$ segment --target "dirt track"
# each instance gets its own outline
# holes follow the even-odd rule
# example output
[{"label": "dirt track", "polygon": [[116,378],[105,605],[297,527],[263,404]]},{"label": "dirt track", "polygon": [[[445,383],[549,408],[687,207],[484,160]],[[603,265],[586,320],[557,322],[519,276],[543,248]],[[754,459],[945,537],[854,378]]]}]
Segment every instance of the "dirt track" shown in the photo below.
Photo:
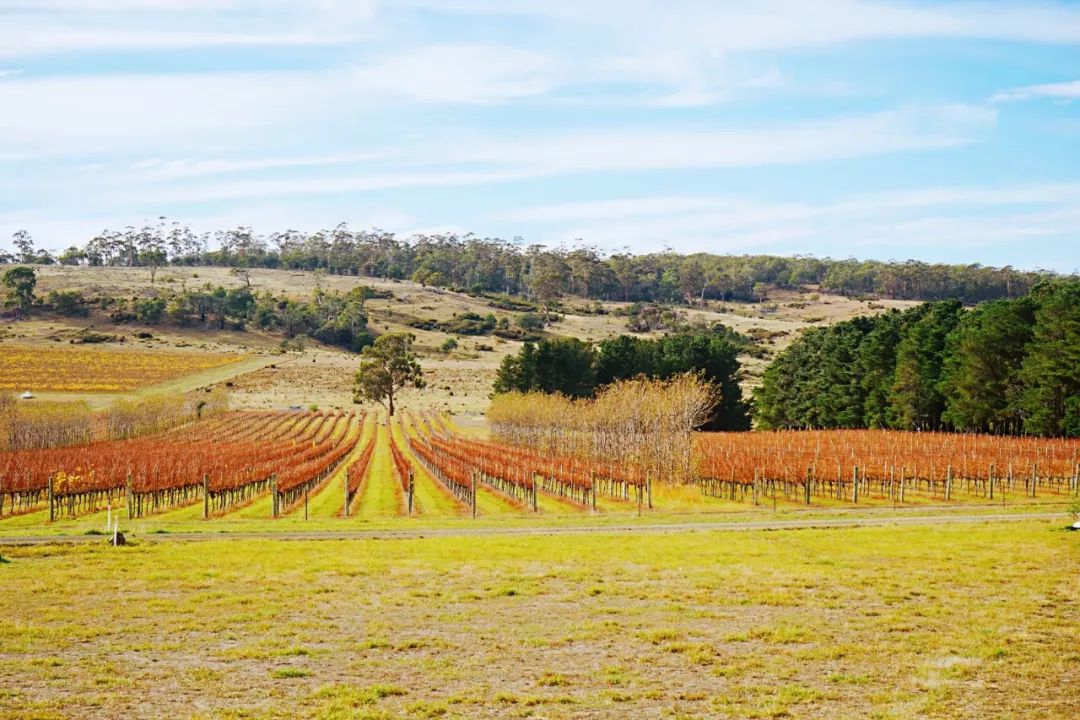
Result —
[{"label": "dirt track", "polygon": [[[1043,520],[1064,519],[1064,512],[957,515],[933,515],[898,517],[827,518],[799,520],[774,520],[719,522],[690,522],[667,524],[586,525],[569,527],[457,528],[410,529],[399,530],[276,532],[153,533],[136,536],[127,534],[127,540],[157,542],[184,541],[188,542],[255,539],[295,541],[377,539],[420,539],[432,537],[527,536],[596,533],[648,533],[766,531],[860,527],[913,526],[1021,521],[1033,519]],[[99,535],[72,535],[68,536],[16,536],[0,538],[0,546],[37,545],[72,543],[104,543],[106,537]]]}]

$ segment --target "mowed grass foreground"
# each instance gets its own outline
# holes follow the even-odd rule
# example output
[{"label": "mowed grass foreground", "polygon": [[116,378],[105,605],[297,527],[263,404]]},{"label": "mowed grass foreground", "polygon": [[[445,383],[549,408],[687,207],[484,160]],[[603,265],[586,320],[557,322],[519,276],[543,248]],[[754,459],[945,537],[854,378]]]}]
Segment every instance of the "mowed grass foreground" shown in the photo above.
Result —
[{"label": "mowed grass foreground", "polygon": [[0,571],[0,716],[8,718],[712,718],[779,717],[806,718],[1066,718],[1080,716],[1080,536],[1060,530],[1063,523],[1028,520],[1008,524],[737,533],[603,534],[569,536],[428,538],[414,540],[145,542],[128,548],[62,545],[6,548]]}]

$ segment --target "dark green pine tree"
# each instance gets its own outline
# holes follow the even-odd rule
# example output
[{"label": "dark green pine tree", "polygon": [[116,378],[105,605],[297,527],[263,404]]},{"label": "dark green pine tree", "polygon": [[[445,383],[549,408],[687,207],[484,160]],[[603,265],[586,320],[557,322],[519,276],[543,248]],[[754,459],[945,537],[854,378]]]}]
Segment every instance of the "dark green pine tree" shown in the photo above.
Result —
[{"label": "dark green pine tree", "polygon": [[598,386],[606,385],[618,380],[631,378],[641,375],[649,376],[653,375],[657,366],[657,342],[643,338],[629,335],[621,335],[603,341],[599,344],[596,361],[596,381]]},{"label": "dark green pine tree", "polygon": [[656,377],[667,378],[686,372],[701,372],[706,380],[713,382],[720,388],[720,400],[708,422],[702,427],[706,430],[719,431],[749,430],[750,426],[749,407],[744,401],[739,383],[740,364],[737,357],[737,348],[726,338],[717,335],[703,334],[681,334],[664,337],[657,345],[656,364],[651,374]]},{"label": "dark green pine tree", "polygon": [[888,421],[889,394],[895,379],[897,348],[906,327],[914,323],[924,314],[928,306],[920,305],[906,311],[892,310],[875,318],[874,327],[865,337],[859,348],[858,364],[861,384],[865,393],[863,412],[863,425],[869,428],[885,428],[889,426]]},{"label": "dark green pine tree", "polygon": [[1023,416],[1019,403],[1023,387],[1021,371],[1032,338],[1035,321],[1035,302],[1029,298],[989,302],[967,312],[947,339],[947,350],[940,390],[945,399],[944,423],[958,430],[1016,434],[1023,430]]},{"label": "dark green pine tree", "polygon": [[823,347],[826,343],[828,328],[811,328],[775,358],[766,369],[762,383],[753,394],[754,417],[760,429],[790,429],[815,427],[822,419],[815,404],[814,389],[819,383],[819,366]]},{"label": "dark green pine tree", "polygon": [[530,342],[526,342],[518,354],[504,357],[497,372],[493,387],[494,393],[519,392],[527,392],[538,388],[538,382],[536,364],[536,346]]},{"label": "dark green pine tree", "polygon": [[890,426],[897,429],[916,430],[930,430],[940,428],[945,401],[939,389],[946,348],[945,339],[958,322],[963,310],[959,301],[943,301],[931,304],[928,312],[905,330],[898,345],[895,375],[890,389],[887,416]]},{"label": "dark green pine tree", "polygon": [[839,323],[828,330],[824,336],[826,342],[818,364],[819,368],[816,381],[811,387],[812,396],[806,399],[814,408],[814,427],[831,428],[859,428],[864,426],[864,410],[867,392],[863,386],[859,363],[861,355],[860,348],[866,337],[876,326],[873,318],[858,318],[850,321]]},{"label": "dark green pine tree", "polygon": [[1030,349],[1019,374],[1025,386],[1019,405],[1024,417],[1025,432],[1042,435],[1080,436],[1080,283],[1074,283],[1038,286],[1031,294],[1038,306]]},{"label": "dark green pine tree", "polygon": [[512,391],[526,392],[537,391],[548,393],[559,393],[572,397],[590,397],[595,391],[594,351],[590,345],[574,338],[555,338],[542,340],[537,346],[526,342],[519,354],[504,358],[497,373],[493,388],[496,393]]}]

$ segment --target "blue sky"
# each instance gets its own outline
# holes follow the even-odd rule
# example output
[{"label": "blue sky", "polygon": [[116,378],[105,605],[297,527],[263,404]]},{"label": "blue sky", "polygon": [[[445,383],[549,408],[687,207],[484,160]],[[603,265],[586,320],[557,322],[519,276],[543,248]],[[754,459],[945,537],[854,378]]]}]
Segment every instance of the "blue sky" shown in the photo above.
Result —
[{"label": "blue sky", "polygon": [[468,232],[554,245],[581,241],[608,250],[786,254],[980,263],[1075,272],[1080,264],[1080,2],[966,2],[834,0],[667,0],[355,0],[0,0],[0,244],[22,227],[50,250],[84,242],[101,230],[152,221],[162,214],[203,231],[248,224],[260,232],[327,227],[342,222],[398,232]]}]

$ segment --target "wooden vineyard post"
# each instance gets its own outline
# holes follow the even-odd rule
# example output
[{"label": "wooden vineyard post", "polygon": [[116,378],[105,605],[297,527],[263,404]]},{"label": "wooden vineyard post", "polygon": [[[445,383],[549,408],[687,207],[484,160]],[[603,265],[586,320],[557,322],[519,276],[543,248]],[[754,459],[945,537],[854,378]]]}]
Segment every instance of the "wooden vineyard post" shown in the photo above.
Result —
[{"label": "wooden vineyard post", "polygon": [[343,517],[348,518],[349,516],[349,485],[350,481],[348,468],[344,475],[344,496]]},{"label": "wooden vineyard post", "polygon": [[905,501],[906,472],[906,468],[902,466],[900,477],[899,500],[902,505]]},{"label": "wooden vineyard post", "polygon": [[53,522],[55,517],[54,502],[54,475],[50,474],[48,479],[47,492],[47,496],[49,507],[49,523]]},{"label": "wooden vineyard post", "polygon": [[203,514],[203,519],[208,519],[209,513],[209,473],[204,473],[202,480],[202,486],[204,503]]},{"label": "wooden vineyard post", "polygon": [[408,475],[408,514],[410,517],[413,513],[414,501],[414,474],[412,470],[409,470]]},{"label": "wooden vineyard post", "polygon": [[304,490],[304,513],[305,521],[309,520],[309,484],[305,483]]},{"label": "wooden vineyard post", "polygon": [[759,472],[757,468],[755,468],[752,489],[752,494],[753,506],[759,506]]},{"label": "wooden vineyard post", "polygon": [[472,518],[475,519],[477,515],[477,484],[476,471],[474,470],[471,474],[471,508]]},{"label": "wooden vineyard post", "polygon": [[945,486],[945,495],[944,499],[947,501],[951,499],[951,495],[953,476],[953,470],[951,464],[947,468],[947,472]]},{"label": "wooden vineyard post", "polygon": [[811,494],[812,472],[811,468],[807,468],[807,470],[804,488],[805,504],[810,505],[811,503]]},{"label": "wooden vineyard post", "polygon": [[590,485],[591,497],[591,508],[593,513],[595,513],[597,509],[597,499],[595,470],[590,469]]},{"label": "wooden vineyard post", "polygon": [[132,491],[131,475],[129,471],[126,476],[125,484],[127,507],[127,516],[129,520],[132,519],[134,512],[134,500]]},{"label": "wooden vineyard post", "polygon": [[994,499],[994,465],[992,462],[989,467],[988,474],[988,489],[989,499],[992,500]]},{"label": "wooden vineyard post", "polygon": [[647,505],[650,510],[653,509],[652,492],[652,478],[651,473],[647,472],[646,474],[646,478],[647,496],[648,500]]},{"label": "wooden vineyard post", "polygon": [[858,471],[858,467],[856,464],[853,468],[853,473],[852,480],[853,484],[852,497],[852,502],[856,504],[858,503],[859,480]]},{"label": "wooden vineyard post", "polygon": [[538,512],[538,485],[535,473],[532,476],[532,509],[534,513]]},{"label": "wooden vineyard post", "polygon": [[276,473],[272,474],[270,479],[271,483],[272,501],[272,517],[277,518],[279,514],[279,500],[277,490],[277,484]]}]

